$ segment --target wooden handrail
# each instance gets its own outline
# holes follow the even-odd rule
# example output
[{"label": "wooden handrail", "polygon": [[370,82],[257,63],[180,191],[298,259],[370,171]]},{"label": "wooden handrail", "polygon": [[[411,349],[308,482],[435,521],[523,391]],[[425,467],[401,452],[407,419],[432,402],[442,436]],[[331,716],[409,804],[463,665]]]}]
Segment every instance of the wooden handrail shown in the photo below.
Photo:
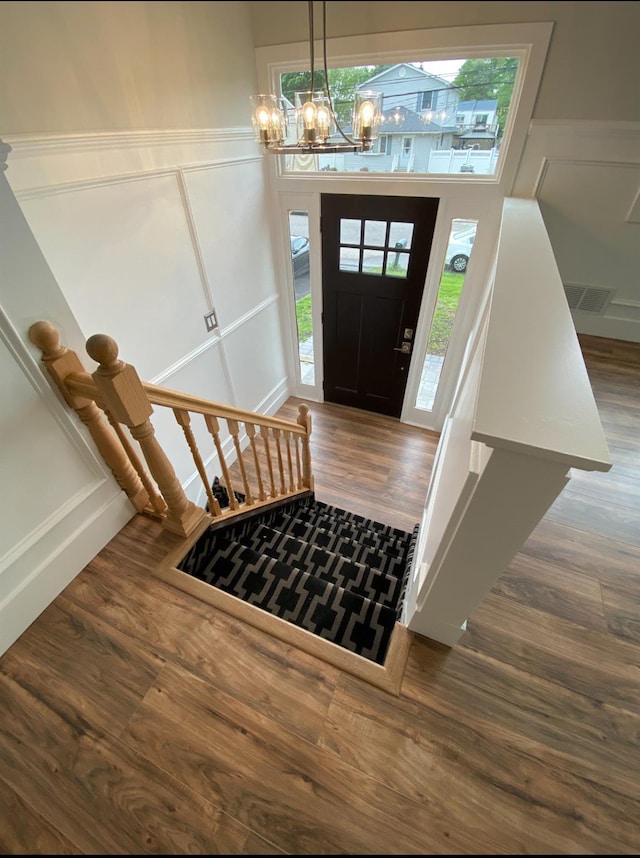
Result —
[{"label": "wooden handrail", "polygon": [[141,382],[149,400],[152,404],[185,410],[205,415],[209,415],[259,425],[303,435],[307,434],[306,428],[295,422],[238,408],[159,386],[145,382]]},{"label": "wooden handrail", "polygon": [[[301,436],[307,434],[307,428],[295,422],[238,408],[159,386],[145,382],[141,383],[152,404],[206,415],[219,417],[290,432]],[[103,409],[105,404],[101,401],[100,394],[91,374],[84,372],[74,372],[66,377],[65,383],[70,393],[92,399]]]},{"label": "wooden handrail", "polygon": [[[296,422],[227,405],[141,381],[134,367],[119,360],[117,343],[107,335],[97,334],[87,340],[87,352],[99,365],[94,373],[85,372],[76,354],[61,346],[57,330],[47,322],[39,322],[30,329],[32,341],[43,350],[43,360],[66,400],[88,426],[101,452],[137,509],[160,517],[164,527],[182,536],[189,536],[207,516],[217,520],[239,514],[249,507],[260,506],[313,489],[310,453],[311,420],[308,407],[300,404]],[[170,408],[182,431],[205,489],[208,503],[206,511],[188,499],[167,456],[157,440],[151,420],[154,406]],[[200,452],[191,423],[191,414],[200,414],[213,443],[229,505],[227,512],[222,508],[209,482],[205,460]],[[219,419],[226,422],[240,474],[238,492],[234,488],[220,433]],[[150,476],[129,440],[129,436],[138,443],[149,470]],[[244,446],[251,448],[247,456]]]}]

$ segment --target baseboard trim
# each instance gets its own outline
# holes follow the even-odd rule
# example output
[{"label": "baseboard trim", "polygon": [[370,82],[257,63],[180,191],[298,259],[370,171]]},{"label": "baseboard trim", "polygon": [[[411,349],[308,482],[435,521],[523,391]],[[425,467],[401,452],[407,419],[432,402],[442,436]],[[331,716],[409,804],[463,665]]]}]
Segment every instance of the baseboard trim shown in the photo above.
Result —
[{"label": "baseboard trim", "polygon": [[188,551],[206,528],[201,527],[183,543],[175,548],[159,567],[154,570],[154,575],[166,583],[231,616],[263,632],[303,651],[331,665],[395,696],[399,696],[413,635],[405,626],[397,623],[392,633],[384,666],[379,665],[309,632],[225,592],[178,569],[175,565]]}]

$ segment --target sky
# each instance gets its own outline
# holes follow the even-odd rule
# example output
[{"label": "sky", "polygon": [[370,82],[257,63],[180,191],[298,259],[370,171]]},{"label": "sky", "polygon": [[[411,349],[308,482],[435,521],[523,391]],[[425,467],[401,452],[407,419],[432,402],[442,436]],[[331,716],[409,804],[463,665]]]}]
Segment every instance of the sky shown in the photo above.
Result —
[{"label": "sky", "polygon": [[464,59],[460,60],[453,60],[441,61],[425,62],[421,64],[422,68],[429,73],[443,77],[445,80],[452,81],[455,77],[459,69],[465,61]]}]

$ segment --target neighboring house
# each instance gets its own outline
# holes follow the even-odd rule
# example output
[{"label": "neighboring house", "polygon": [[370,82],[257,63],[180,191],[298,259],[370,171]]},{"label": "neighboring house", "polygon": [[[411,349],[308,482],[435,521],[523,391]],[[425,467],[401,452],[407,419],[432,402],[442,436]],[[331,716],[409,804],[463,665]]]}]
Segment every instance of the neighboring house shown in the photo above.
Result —
[{"label": "neighboring house", "polygon": [[498,100],[475,100],[473,101],[462,101],[457,104],[456,121],[457,131],[456,140],[453,144],[454,148],[463,148],[492,149],[496,144],[499,128],[497,114]]},{"label": "neighboring house", "polygon": [[[371,153],[348,156],[345,160],[345,169],[368,170],[379,172],[428,172],[429,157],[433,150],[454,148],[458,107],[458,92],[449,82],[438,76],[430,74],[411,64],[400,62],[362,83],[356,90],[374,90],[383,94],[383,120],[379,130],[379,136]],[[344,129],[349,133],[350,127]]]}]

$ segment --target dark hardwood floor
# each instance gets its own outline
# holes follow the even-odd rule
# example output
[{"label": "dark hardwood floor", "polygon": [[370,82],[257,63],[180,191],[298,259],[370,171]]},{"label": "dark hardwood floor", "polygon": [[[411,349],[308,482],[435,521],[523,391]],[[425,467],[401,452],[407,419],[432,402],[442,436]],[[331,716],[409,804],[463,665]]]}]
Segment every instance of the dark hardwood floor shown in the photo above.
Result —
[{"label": "dark hardwood floor", "polygon": [[[460,642],[452,649],[414,637],[399,697],[389,694],[239,622],[156,579],[151,571],[178,542],[151,520],[139,515],[101,552],[0,659],[0,852],[9,854],[639,854],[640,843],[640,350],[582,337],[584,352],[614,463],[610,473],[577,473],[472,616]],[[314,429],[312,444],[317,498],[407,529],[419,520],[438,437],[388,419],[335,406],[311,404]],[[293,416],[298,402],[291,400],[281,412]]]}]

